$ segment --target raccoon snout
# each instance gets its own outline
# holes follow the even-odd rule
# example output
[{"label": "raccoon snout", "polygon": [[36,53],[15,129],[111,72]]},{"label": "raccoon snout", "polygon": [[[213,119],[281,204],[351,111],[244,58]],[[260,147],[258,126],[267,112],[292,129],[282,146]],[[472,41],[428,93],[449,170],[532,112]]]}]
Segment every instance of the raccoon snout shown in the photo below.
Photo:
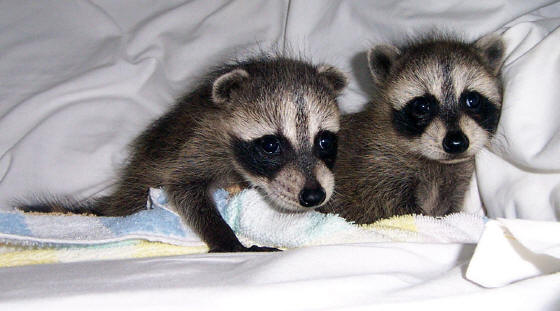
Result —
[{"label": "raccoon snout", "polygon": [[450,154],[458,154],[463,152],[467,150],[469,146],[469,140],[467,136],[461,131],[454,131],[452,132],[448,132],[444,139],[442,144],[444,151]]},{"label": "raccoon snout", "polygon": [[326,196],[325,190],[321,187],[320,186],[317,188],[304,188],[299,194],[299,199],[300,205],[304,206],[305,207],[313,207],[319,205],[325,200]]}]

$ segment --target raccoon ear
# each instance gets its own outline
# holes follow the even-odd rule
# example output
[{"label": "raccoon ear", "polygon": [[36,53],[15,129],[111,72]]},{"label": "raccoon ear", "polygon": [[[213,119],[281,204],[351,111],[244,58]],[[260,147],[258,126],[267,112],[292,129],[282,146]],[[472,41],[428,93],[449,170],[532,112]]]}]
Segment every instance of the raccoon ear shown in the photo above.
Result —
[{"label": "raccoon ear", "polygon": [[503,63],[505,51],[505,45],[503,40],[501,36],[496,34],[489,34],[477,40],[474,44],[475,48],[477,49],[479,54],[487,65],[489,66],[495,76],[500,72],[501,67]]},{"label": "raccoon ear", "polygon": [[400,54],[400,50],[396,47],[391,45],[378,45],[368,51],[367,56],[369,69],[373,79],[376,85],[379,85],[384,82],[386,78],[387,78],[394,63]]},{"label": "raccoon ear", "polygon": [[335,92],[336,94],[340,94],[347,85],[348,81],[346,75],[336,68],[332,66],[328,65],[322,65],[317,68],[319,74]]},{"label": "raccoon ear", "polygon": [[218,77],[214,82],[212,88],[212,97],[213,101],[217,103],[221,103],[225,102],[229,100],[233,91],[240,88],[242,84],[249,78],[249,74],[245,70],[241,69],[235,69]]}]

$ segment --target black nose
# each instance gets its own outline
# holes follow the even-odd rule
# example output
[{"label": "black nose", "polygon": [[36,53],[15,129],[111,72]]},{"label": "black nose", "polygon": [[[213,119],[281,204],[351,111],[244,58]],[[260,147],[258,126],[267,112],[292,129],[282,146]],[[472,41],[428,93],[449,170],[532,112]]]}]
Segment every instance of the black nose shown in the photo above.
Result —
[{"label": "black nose", "polygon": [[453,132],[449,132],[444,139],[442,144],[445,152],[452,154],[458,154],[463,152],[467,150],[469,146],[469,141],[467,137],[463,132],[459,131],[455,131]]},{"label": "black nose", "polygon": [[319,187],[320,188],[312,189],[307,189],[305,188],[300,192],[299,197],[299,201],[302,206],[307,207],[312,207],[316,206],[320,204],[325,200],[326,194],[323,188]]}]

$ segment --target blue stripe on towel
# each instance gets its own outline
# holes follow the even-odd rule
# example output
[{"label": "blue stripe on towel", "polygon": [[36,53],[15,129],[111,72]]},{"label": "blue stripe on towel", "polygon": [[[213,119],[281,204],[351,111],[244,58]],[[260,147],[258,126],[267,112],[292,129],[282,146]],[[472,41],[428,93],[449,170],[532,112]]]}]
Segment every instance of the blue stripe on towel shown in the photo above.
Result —
[{"label": "blue stripe on towel", "polygon": [[126,217],[100,217],[100,221],[117,236],[142,233],[159,234],[167,236],[182,237],[186,237],[188,233],[184,229],[178,216],[162,208],[153,208],[155,209],[145,210]]},{"label": "blue stripe on towel", "polygon": [[2,213],[0,217],[0,228],[2,228],[3,232],[8,232],[14,235],[22,235],[29,236],[32,234],[27,225],[25,221],[25,217],[21,214],[11,213]]}]

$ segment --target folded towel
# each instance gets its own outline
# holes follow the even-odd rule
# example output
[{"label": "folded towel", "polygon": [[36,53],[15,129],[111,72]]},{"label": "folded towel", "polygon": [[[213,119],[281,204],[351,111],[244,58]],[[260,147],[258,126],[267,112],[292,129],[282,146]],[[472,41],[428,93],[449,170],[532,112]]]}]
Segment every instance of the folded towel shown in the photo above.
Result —
[{"label": "folded towel", "polygon": [[255,190],[245,190],[225,204],[218,202],[219,209],[223,217],[232,228],[244,244],[256,243],[262,245],[284,248],[291,248],[304,246],[343,243],[400,241],[405,242],[435,242],[458,243],[476,243],[481,235],[485,219],[480,216],[464,213],[457,213],[442,217],[432,217],[417,215],[396,216],[391,218],[379,221],[371,225],[355,225],[336,215],[330,215],[312,211],[305,213],[283,213],[271,208]]},{"label": "folded towel", "polygon": [[54,213],[50,214],[32,213],[0,213],[0,242],[13,245],[44,247],[55,247],[96,245],[136,239],[159,242],[185,246],[198,246],[202,243],[188,227],[182,225],[179,217],[167,209],[161,208],[150,208],[129,216],[123,217],[101,217]]},{"label": "folded towel", "polygon": [[165,256],[204,253],[208,251],[207,246],[203,244],[196,246],[180,246],[164,243],[141,240],[129,240],[102,244],[98,244],[75,246],[39,246],[35,247],[6,245],[0,249],[0,267],[22,266],[24,265],[58,263],[99,260],[108,260]]},{"label": "folded towel", "polygon": [[[12,246],[0,254],[0,266],[53,262],[63,262],[94,259],[107,259],[197,253],[207,251],[205,244],[187,227],[183,225],[168,203],[164,192],[159,189],[150,189],[147,209],[127,217],[100,217],[76,215],[23,213],[15,212],[0,213],[0,243]],[[312,211],[304,213],[284,213],[270,207],[256,190],[250,189],[241,192],[231,197],[226,190],[217,190],[213,198],[222,216],[245,245],[258,245],[285,248],[344,243],[401,241],[412,242],[441,242],[476,243],[481,235],[485,219],[479,216],[463,213],[454,214],[444,217],[432,217],[416,215],[399,216],[379,221],[371,225],[360,226],[350,223],[335,215],[327,215]]]}]

